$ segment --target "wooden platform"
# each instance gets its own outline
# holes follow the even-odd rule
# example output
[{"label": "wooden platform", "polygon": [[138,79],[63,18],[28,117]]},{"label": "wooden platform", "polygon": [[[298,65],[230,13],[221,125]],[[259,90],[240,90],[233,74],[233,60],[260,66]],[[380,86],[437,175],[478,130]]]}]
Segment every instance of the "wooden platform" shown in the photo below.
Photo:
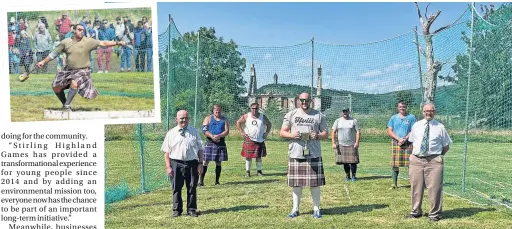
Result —
[{"label": "wooden platform", "polygon": [[137,111],[75,111],[53,110],[44,110],[44,119],[68,120],[81,120],[104,119],[112,119],[135,118],[150,118],[155,117],[155,110]]}]

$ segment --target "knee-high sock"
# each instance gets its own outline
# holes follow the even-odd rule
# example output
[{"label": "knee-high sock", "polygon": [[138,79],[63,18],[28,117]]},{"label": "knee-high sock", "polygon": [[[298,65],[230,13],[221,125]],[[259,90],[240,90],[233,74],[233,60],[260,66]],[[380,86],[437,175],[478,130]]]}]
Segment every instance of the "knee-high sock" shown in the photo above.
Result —
[{"label": "knee-high sock", "polygon": [[67,99],[65,103],[65,105],[69,105],[73,99],[76,94],[78,90],[79,89],[70,88],[68,91],[68,95]]},{"label": "knee-high sock", "polygon": [[262,161],[256,161],[257,166],[257,170],[260,171],[262,170]]},{"label": "knee-high sock", "polygon": [[302,194],[302,187],[293,187],[292,197],[293,203],[293,207],[292,212],[300,211],[299,210],[300,205],[300,201]]},{"label": "knee-high sock", "polygon": [[395,187],[396,185],[397,187],[397,183],[399,172],[398,168],[394,168],[392,172],[393,183]]},{"label": "knee-high sock", "polygon": [[314,211],[316,211],[320,210],[320,187],[311,187],[311,194],[313,202]]},{"label": "knee-high sock", "polygon": [[205,174],[207,173],[208,166],[204,166],[203,164],[203,172],[200,176],[200,183],[203,183],[204,181]]},{"label": "knee-high sock", "polygon": [[62,104],[63,106],[66,102],[66,97],[64,91],[64,90],[59,91],[61,92],[55,92],[56,95]]},{"label": "knee-high sock", "polygon": [[216,165],[215,174],[216,172],[216,183],[219,183],[219,180],[222,168],[221,165]]},{"label": "knee-high sock", "polygon": [[349,178],[350,178],[350,165],[346,163],[343,164],[345,173],[346,173],[346,177]]},{"label": "knee-high sock", "polygon": [[357,164],[355,163],[353,163],[349,166],[351,167],[352,177],[355,177],[356,176],[357,168]]},{"label": "knee-high sock", "polygon": [[246,164],[245,162],[246,171],[250,171],[252,162],[252,159],[250,158],[246,158]]}]

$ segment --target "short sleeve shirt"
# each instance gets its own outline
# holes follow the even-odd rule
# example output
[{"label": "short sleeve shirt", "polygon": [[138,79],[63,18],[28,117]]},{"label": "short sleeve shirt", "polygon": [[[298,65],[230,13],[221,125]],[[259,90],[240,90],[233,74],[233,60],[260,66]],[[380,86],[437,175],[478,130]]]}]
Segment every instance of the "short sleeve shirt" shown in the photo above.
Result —
[{"label": "short sleeve shirt", "polygon": [[185,128],[183,136],[182,135],[183,129],[177,126],[167,132],[161,148],[162,152],[169,152],[169,157],[172,159],[185,161],[198,160],[198,151],[204,150],[201,138],[199,132],[194,128],[189,126]]},{"label": "short sleeve shirt", "polygon": [[392,128],[393,132],[394,133],[400,138],[404,137],[410,132],[412,127],[416,121],[416,117],[414,115],[410,114],[404,117],[401,117],[400,114],[396,114],[392,116],[388,122],[387,126],[388,128]]},{"label": "short sleeve shirt", "polygon": [[332,130],[337,132],[337,134],[338,144],[342,146],[352,146],[355,144],[356,138],[356,134],[360,129],[357,119],[350,117],[346,119],[342,117],[337,119],[336,119],[332,127]]},{"label": "short sleeve shirt", "polygon": [[[327,132],[327,125],[325,117],[322,113],[316,110],[312,109],[309,110],[308,113],[304,112],[301,108],[297,108],[287,113],[284,118],[282,126],[284,127],[288,127],[291,132],[295,133],[298,131],[303,134],[309,134],[313,132]],[[288,152],[290,158],[297,158],[302,159],[306,158],[304,155],[304,148],[307,144],[308,151],[310,156],[306,156],[312,158],[321,157],[321,150],[320,141],[316,139],[308,140],[297,139],[293,139],[289,141]]]}]

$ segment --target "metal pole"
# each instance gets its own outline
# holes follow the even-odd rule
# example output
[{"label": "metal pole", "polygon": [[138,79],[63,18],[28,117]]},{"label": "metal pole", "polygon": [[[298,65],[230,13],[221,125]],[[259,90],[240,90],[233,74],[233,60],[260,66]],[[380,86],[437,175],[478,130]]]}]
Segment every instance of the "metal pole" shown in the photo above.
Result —
[{"label": "metal pole", "polygon": [[167,80],[166,103],[166,113],[165,122],[167,123],[167,127],[166,131],[170,129],[170,118],[169,120],[170,114],[170,94],[171,87],[170,89],[171,79],[171,70],[170,66],[171,60],[171,29],[171,23],[172,19],[170,13],[169,16],[169,21],[167,31],[169,35],[168,34],[169,39],[168,37],[167,64]]},{"label": "metal pole", "polygon": [[313,36],[311,41],[312,43],[312,63],[311,68],[312,72],[311,79],[311,91],[310,96],[314,95],[313,94],[314,80],[314,38]]},{"label": "metal pole", "polygon": [[199,53],[200,37],[200,33],[198,30],[197,37],[197,41],[196,60],[196,70],[195,95],[194,114],[193,126],[196,127],[197,113],[197,109],[198,91],[198,81],[199,63]]},{"label": "metal pole", "polygon": [[145,183],[144,161],[144,144],[142,130],[142,124],[139,123],[137,132],[138,132],[139,147],[140,155],[140,176],[141,188],[141,192],[144,193],[146,192]]},{"label": "metal pole", "polygon": [[350,113],[353,113],[352,104],[352,98],[351,94],[348,95],[349,99],[349,105]]},{"label": "metal pole", "polygon": [[465,125],[466,123],[464,142],[464,156],[463,161],[462,182],[462,191],[465,192],[466,188],[466,173],[467,159],[468,131],[469,125],[468,121],[469,117],[469,107],[470,85],[471,76],[472,58],[473,47],[474,25],[474,7],[475,3],[473,2],[472,12],[471,29],[470,45],[469,50],[469,56],[468,77],[467,87],[466,100],[466,110]]},{"label": "metal pole", "polygon": [[[421,95],[423,98],[424,90],[423,85],[423,81],[421,65],[420,47],[418,35],[417,30],[417,26],[415,26],[414,30],[416,43],[417,45],[417,55],[418,65],[419,73],[420,83]],[[421,107],[421,102],[420,105]]]}]

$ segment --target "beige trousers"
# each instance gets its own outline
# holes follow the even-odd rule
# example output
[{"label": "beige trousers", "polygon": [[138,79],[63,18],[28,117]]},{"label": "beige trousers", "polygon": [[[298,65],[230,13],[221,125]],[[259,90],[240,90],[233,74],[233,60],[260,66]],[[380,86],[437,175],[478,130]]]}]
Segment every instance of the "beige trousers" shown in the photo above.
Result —
[{"label": "beige trousers", "polygon": [[422,204],[425,186],[427,188],[430,207],[429,218],[439,217],[442,212],[442,195],[443,173],[443,156],[439,155],[435,155],[423,158],[419,158],[412,154],[411,154],[409,159],[410,161],[409,173],[411,186],[411,196],[412,208],[411,215],[420,216],[422,215]]}]

